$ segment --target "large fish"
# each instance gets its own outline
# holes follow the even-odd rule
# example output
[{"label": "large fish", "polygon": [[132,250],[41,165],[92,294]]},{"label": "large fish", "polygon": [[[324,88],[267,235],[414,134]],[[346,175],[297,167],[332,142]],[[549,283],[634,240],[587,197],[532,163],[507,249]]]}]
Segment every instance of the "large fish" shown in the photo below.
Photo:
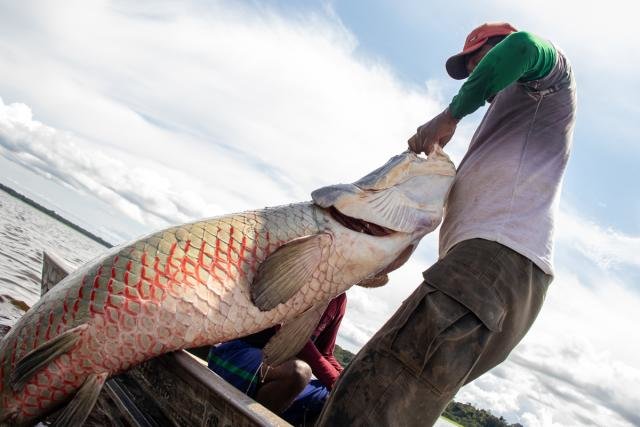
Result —
[{"label": "large fish", "polygon": [[314,201],[223,216],[165,229],[111,250],[72,273],[48,292],[23,316],[0,343],[0,423],[15,425],[31,424],[66,403],[55,423],[62,425],[81,424],[89,414],[106,379],[152,357],[179,349],[209,345],[244,336],[277,324],[285,324],[265,347],[266,362],[275,365],[295,355],[311,334],[329,301],[355,284],[376,285],[386,283],[385,274],[404,263],[424,235],[435,229],[441,220],[445,199],[455,175],[454,165],[439,148],[426,159],[405,151],[357,182],[320,188],[311,194]]}]

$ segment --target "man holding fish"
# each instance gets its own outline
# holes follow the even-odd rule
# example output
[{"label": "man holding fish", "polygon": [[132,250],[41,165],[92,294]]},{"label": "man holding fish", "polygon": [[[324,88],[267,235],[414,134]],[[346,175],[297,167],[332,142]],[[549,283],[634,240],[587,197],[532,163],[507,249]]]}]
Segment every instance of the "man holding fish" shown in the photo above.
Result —
[{"label": "man holding fish", "polygon": [[506,22],[481,25],[468,35],[462,52],[449,58],[445,66],[451,78],[467,80],[445,110],[419,128],[409,141],[411,151],[429,153],[437,146],[444,146],[453,136],[458,122],[487,102],[491,103],[461,162],[449,196],[440,234],[440,256],[438,261],[423,273],[424,281],[358,354],[334,388],[317,425],[432,425],[460,387],[502,362],[527,332],[538,314],[553,274],[552,260],[554,213],[558,205],[562,179],[570,151],[576,111],[576,88],[570,65],[564,54],[551,43],[528,32],[518,31]]},{"label": "man holding fish", "polygon": [[[434,421],[459,388],[501,362],[527,331],[540,308],[551,277],[553,214],[569,152],[575,113],[575,84],[565,56],[548,42],[505,24],[485,24],[469,34],[463,52],[447,60],[447,72],[456,79],[470,77],[446,110],[420,128],[408,142],[412,151],[429,153],[428,160],[406,151],[354,183],[331,185],[312,192],[313,201],[220,216],[166,228],[110,250],[71,273],[33,305],[0,342],[0,424],[31,425],[61,407],[56,425],[79,425],[87,418],[107,378],[153,357],[182,348],[199,347],[243,337],[279,324],[283,325],[264,347],[264,361],[274,367],[294,357],[311,337],[331,300],[356,284],[369,287],[385,283],[387,274],[403,264],[423,237],[440,223],[445,196],[450,193],[440,236],[440,260],[424,273],[424,282],[362,350],[332,390],[319,425],[425,425]],[[450,140],[458,121],[488,100],[492,102],[455,176],[455,167],[440,147]]]}]

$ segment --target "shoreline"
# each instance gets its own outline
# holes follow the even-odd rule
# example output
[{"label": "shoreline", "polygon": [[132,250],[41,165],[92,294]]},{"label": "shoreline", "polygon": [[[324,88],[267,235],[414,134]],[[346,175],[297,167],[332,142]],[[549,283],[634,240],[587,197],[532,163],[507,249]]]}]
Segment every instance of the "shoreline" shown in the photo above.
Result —
[{"label": "shoreline", "polygon": [[114,245],[98,236],[83,228],[63,217],[54,211],[45,207],[28,197],[5,185],[0,182],[0,189],[10,195],[20,200],[47,215],[61,222],[69,227],[102,245],[108,248],[112,248]]}]

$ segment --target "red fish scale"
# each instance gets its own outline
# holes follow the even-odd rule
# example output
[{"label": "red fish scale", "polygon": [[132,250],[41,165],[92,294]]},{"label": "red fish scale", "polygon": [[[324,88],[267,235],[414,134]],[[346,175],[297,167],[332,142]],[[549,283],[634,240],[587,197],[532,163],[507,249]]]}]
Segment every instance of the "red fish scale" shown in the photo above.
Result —
[{"label": "red fish scale", "polygon": [[[38,316],[22,320],[8,336],[11,351],[2,353],[0,390],[4,408],[19,408],[19,419],[28,419],[63,401],[82,384],[88,374],[104,372],[117,373],[158,354],[184,347],[199,346],[232,338],[242,331],[248,333],[261,329],[293,308],[282,305],[271,312],[260,312],[249,302],[248,287],[260,263],[271,253],[288,240],[318,232],[318,227],[311,205],[289,206],[286,213],[280,208],[219,218],[165,230],[107,255],[72,283],[67,279],[47,294],[35,307]],[[8,392],[5,374],[11,370],[15,362],[38,344],[84,322],[90,325],[73,349],[41,370],[18,392]],[[20,339],[31,335],[31,340]]]}]

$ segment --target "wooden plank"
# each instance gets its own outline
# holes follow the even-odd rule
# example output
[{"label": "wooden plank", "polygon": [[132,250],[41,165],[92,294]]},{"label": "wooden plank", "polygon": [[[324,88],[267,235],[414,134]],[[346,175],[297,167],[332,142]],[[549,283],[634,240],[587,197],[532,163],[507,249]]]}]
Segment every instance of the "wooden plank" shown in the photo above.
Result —
[{"label": "wooden plank", "polygon": [[[235,388],[209,369],[201,358],[182,350],[149,360],[107,381],[91,414],[84,425],[88,426],[145,427],[185,426],[248,427],[291,427],[287,422]],[[73,269],[61,258],[50,252],[43,254],[42,294],[46,293],[68,274]],[[0,326],[0,338],[10,330],[10,326]],[[207,348],[192,351],[202,357],[206,357]],[[54,421],[57,413],[52,413],[45,422]]]},{"label": "wooden plank", "polygon": [[201,426],[236,426],[240,427],[259,426],[290,426],[286,422],[257,402],[240,392],[206,367],[199,359],[185,351],[178,351],[147,361],[127,373],[148,393],[153,396],[165,415],[178,425]]}]

